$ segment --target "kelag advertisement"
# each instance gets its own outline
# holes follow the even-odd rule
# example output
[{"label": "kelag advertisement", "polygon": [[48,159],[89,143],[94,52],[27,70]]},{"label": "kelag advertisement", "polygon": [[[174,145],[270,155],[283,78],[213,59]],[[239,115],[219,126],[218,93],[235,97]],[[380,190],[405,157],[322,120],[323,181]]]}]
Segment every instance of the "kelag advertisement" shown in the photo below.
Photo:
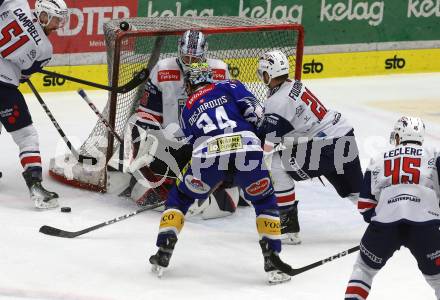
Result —
[{"label": "kelag advertisement", "polygon": [[[149,0],[127,1],[101,0],[65,0],[69,7],[71,13],[69,21],[64,29],[50,37],[54,46],[55,57],[50,64],[61,72],[93,78],[103,83],[107,81],[107,70],[103,26],[106,21],[117,18],[175,16],[219,16],[223,15],[256,18],[270,18],[300,23],[305,27],[305,49],[302,69],[303,78],[323,78],[328,77],[399,73],[440,71],[440,0],[230,0],[220,1],[198,0]],[[77,85],[66,82],[60,85],[52,78],[37,78],[45,88],[58,89],[73,88]]]}]

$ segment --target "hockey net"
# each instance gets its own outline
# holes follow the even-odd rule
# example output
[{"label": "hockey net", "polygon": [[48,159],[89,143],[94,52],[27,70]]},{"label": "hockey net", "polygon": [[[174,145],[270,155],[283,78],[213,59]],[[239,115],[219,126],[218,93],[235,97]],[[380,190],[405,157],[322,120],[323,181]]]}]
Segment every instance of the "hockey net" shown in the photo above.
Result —
[{"label": "hockey net", "polygon": [[[157,46],[158,38],[162,41],[159,59],[170,57],[177,57],[177,40],[182,33],[189,29],[199,29],[206,35],[209,45],[206,57],[220,59],[227,63],[232,78],[241,80],[262,102],[266,95],[266,88],[256,77],[257,60],[264,52],[277,49],[287,54],[290,64],[290,77],[300,80],[301,76],[302,59],[304,43],[304,31],[301,25],[275,20],[217,16],[219,17],[179,17],[135,18],[108,21],[104,26],[105,40],[107,49],[108,79],[111,86],[116,87],[121,86],[130,81],[137,72],[146,67]],[[114,153],[122,153],[118,141],[109,133],[102,122],[99,120],[79,150],[80,154],[97,158],[97,163],[93,165],[88,162],[79,163],[70,155],[55,158],[51,160],[49,173],[54,178],[67,184],[95,191],[106,192],[108,164]],[[102,113],[119,135],[123,137],[128,120],[135,110],[143,93],[143,84],[124,94],[109,92],[108,101]],[[126,31],[119,29],[122,21],[130,23],[130,29]],[[121,169],[121,163],[111,164],[116,169]]]}]

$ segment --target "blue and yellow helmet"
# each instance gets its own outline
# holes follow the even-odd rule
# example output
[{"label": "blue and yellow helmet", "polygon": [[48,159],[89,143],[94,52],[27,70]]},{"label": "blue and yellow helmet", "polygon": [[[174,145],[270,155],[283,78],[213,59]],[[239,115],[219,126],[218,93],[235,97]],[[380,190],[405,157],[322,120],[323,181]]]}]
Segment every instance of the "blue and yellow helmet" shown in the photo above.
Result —
[{"label": "blue and yellow helmet", "polygon": [[188,69],[185,73],[185,82],[191,84],[189,85],[194,86],[205,83],[213,83],[213,74],[211,69],[207,63],[203,61],[203,63],[191,63]]}]

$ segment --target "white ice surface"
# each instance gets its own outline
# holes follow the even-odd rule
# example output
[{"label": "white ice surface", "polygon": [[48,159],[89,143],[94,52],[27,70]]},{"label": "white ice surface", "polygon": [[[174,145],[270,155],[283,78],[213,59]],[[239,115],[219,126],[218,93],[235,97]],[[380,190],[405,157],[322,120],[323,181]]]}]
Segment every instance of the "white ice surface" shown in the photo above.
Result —
[{"label": "white ice surface", "polygon": [[[18,157],[18,151],[9,134],[5,132],[0,136],[1,154],[0,169],[3,173],[0,183],[0,299],[76,300],[157,299],[293,299],[301,300],[342,299],[356,256],[352,255],[334,261],[294,277],[290,283],[274,286],[267,286],[255,226],[254,211],[249,208],[240,208],[236,214],[223,219],[204,221],[196,217],[187,220],[171,262],[162,279],[158,279],[151,273],[147,258],[156,251],[155,243],[160,213],[146,212],[132,218],[73,239],[66,239],[47,236],[37,232],[41,225],[48,225],[76,231],[138,209],[135,205],[114,195],[92,193],[64,186],[46,176],[49,159],[66,151],[63,142],[33,95],[25,95],[40,135],[41,151],[45,172],[44,184],[61,195],[60,202],[62,206],[72,206],[72,212],[68,214],[56,210],[36,211],[29,199]],[[426,143],[440,147],[440,74],[407,75],[316,80],[305,82],[308,86],[327,106],[343,113],[355,127],[364,169],[369,157],[386,145],[392,124],[401,114],[397,105],[392,112],[369,105],[370,101],[409,101],[422,110],[424,101],[439,103],[433,111],[423,112],[427,127]],[[300,201],[300,214],[302,245],[283,247],[282,258],[296,267],[300,267],[354,246],[358,243],[366,226],[350,201],[340,199],[329,184],[325,187],[315,180],[297,184],[297,197]],[[397,252],[375,279],[369,299],[383,300],[388,299],[435,300],[434,293],[425,281],[409,251],[403,249]],[[77,147],[85,138],[96,121],[96,116],[75,92],[41,94],[64,130],[69,136]],[[88,94],[101,108],[105,102],[107,93],[94,91]]]}]

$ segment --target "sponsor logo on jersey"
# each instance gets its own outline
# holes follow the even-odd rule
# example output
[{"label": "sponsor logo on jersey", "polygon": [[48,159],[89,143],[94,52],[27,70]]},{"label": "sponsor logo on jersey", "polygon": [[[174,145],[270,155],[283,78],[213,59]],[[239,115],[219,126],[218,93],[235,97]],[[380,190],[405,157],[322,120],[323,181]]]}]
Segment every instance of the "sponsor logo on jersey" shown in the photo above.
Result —
[{"label": "sponsor logo on jersey", "polygon": [[294,114],[298,117],[300,117],[303,113],[305,110],[304,106],[302,105],[298,106],[296,109],[296,113]]},{"label": "sponsor logo on jersey", "polygon": [[394,57],[386,59],[385,62],[385,69],[402,69],[405,67],[406,63],[405,59],[403,58],[398,58],[397,55],[394,55]]},{"label": "sponsor logo on jersey", "polygon": [[157,78],[158,82],[173,81],[180,81],[181,77],[181,73],[180,70],[162,70],[158,72]]},{"label": "sponsor logo on jersey", "polygon": [[426,254],[426,257],[430,260],[435,260],[439,258],[440,258],[440,250],[436,250],[436,251],[432,253]]},{"label": "sponsor logo on jersey", "polygon": [[236,135],[232,136],[228,136],[215,139],[215,140],[208,143],[208,154],[220,153],[222,152],[231,151],[235,151],[241,149],[243,149],[242,137],[239,135]]},{"label": "sponsor logo on jersey", "polygon": [[197,100],[210,91],[214,89],[215,85],[211,84],[211,85],[205,87],[191,95],[188,99],[186,103],[186,106],[189,110]]},{"label": "sponsor logo on jersey", "polygon": [[334,116],[334,118],[332,122],[333,125],[335,125],[339,122],[341,117],[341,113],[336,113]]},{"label": "sponsor logo on jersey", "polygon": [[350,21],[353,20],[367,20],[369,25],[373,26],[377,26],[382,22],[384,14],[384,8],[385,4],[384,1],[377,1],[370,3],[362,1],[357,2],[357,3],[352,0],[335,2],[327,4],[330,1],[322,0],[321,4],[320,21],[339,22],[345,19]]},{"label": "sponsor logo on jersey", "polygon": [[429,215],[430,214],[434,216],[439,217],[440,215],[440,214],[432,211],[427,211]]},{"label": "sponsor logo on jersey", "polygon": [[422,200],[418,197],[413,195],[407,194],[400,194],[396,196],[395,196],[392,198],[387,200],[387,203],[390,204],[403,201],[407,201],[419,203]]},{"label": "sponsor logo on jersey", "polygon": [[254,196],[260,195],[267,191],[269,189],[270,185],[270,179],[267,177],[265,177],[256,182],[253,183],[247,187],[246,186],[246,191],[249,195]]},{"label": "sponsor logo on jersey", "polygon": [[377,264],[381,264],[383,260],[383,259],[379,257],[374,254],[369,250],[361,243],[360,246],[360,252],[364,254],[367,257],[373,262]]},{"label": "sponsor logo on jersey", "polygon": [[191,175],[187,175],[186,177],[185,175],[185,183],[188,188],[189,189],[193,192],[195,193],[202,194],[208,193],[210,190],[210,186],[202,181],[202,180],[196,178]]},{"label": "sponsor logo on jersey", "polygon": [[226,78],[226,70],[222,69],[212,69],[213,75],[213,79],[216,80],[225,80]]}]

